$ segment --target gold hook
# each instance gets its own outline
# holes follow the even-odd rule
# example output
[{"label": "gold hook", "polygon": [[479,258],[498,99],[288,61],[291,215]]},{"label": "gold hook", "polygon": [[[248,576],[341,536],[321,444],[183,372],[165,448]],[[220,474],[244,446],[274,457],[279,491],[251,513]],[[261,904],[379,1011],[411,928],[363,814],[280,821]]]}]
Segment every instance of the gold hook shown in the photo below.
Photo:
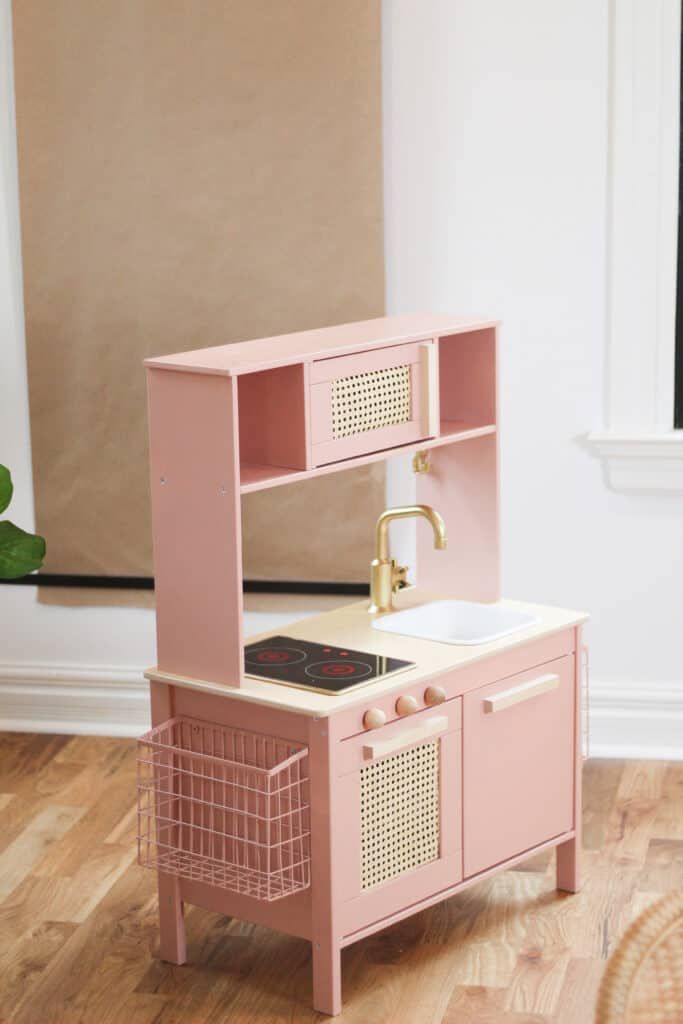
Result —
[{"label": "gold hook", "polygon": [[412,462],[412,468],[414,473],[419,474],[427,473],[431,471],[429,452],[425,450],[419,450],[414,454]]}]

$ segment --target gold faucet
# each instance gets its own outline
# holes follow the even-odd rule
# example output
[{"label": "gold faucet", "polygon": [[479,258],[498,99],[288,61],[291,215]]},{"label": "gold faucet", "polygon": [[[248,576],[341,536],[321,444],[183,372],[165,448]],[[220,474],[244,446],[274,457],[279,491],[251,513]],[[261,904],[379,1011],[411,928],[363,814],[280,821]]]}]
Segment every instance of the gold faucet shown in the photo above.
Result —
[{"label": "gold faucet", "polygon": [[388,547],[388,525],[392,520],[412,517],[423,516],[431,523],[434,533],[434,549],[445,549],[447,545],[445,524],[439,513],[429,505],[415,505],[387,509],[379,516],[376,526],[376,553],[370,567],[370,599],[369,612],[374,613],[393,610],[393,594],[406,585],[408,567],[397,565],[394,559],[390,558]]}]

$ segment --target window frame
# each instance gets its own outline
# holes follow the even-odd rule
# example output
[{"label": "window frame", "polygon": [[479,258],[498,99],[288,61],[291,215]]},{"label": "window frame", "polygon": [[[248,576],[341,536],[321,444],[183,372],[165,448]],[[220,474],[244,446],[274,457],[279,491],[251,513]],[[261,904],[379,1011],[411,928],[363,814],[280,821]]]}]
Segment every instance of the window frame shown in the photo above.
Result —
[{"label": "window frame", "polygon": [[681,88],[681,0],[610,0],[610,41],[607,353],[604,428],[587,436],[595,452],[603,458],[608,483],[617,490],[683,490],[683,430],[674,429],[674,385],[676,361],[676,307],[677,303],[679,147]]}]

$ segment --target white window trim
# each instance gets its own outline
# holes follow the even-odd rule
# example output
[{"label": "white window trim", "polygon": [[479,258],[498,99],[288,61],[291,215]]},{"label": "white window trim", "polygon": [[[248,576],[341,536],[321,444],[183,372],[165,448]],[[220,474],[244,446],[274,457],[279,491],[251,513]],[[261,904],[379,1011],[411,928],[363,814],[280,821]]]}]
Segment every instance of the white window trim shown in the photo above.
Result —
[{"label": "white window trim", "polygon": [[680,92],[681,0],[610,0],[610,30],[608,286],[608,338],[606,376],[606,421],[604,430],[591,433],[587,439],[604,460],[608,483],[616,489],[683,490],[683,431],[673,430]]}]

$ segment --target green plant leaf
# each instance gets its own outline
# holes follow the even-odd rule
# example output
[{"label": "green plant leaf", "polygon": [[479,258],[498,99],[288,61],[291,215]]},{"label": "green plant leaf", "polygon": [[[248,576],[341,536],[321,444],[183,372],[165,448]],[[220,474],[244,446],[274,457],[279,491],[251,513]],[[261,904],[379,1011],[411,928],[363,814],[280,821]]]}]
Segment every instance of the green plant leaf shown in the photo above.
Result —
[{"label": "green plant leaf", "polygon": [[42,537],[25,532],[6,519],[0,523],[0,578],[7,579],[18,578],[34,571],[42,565],[46,548],[45,541]]},{"label": "green plant leaf", "polygon": [[11,500],[13,492],[13,486],[9,470],[4,466],[0,464],[0,513],[4,511],[8,506]]}]

